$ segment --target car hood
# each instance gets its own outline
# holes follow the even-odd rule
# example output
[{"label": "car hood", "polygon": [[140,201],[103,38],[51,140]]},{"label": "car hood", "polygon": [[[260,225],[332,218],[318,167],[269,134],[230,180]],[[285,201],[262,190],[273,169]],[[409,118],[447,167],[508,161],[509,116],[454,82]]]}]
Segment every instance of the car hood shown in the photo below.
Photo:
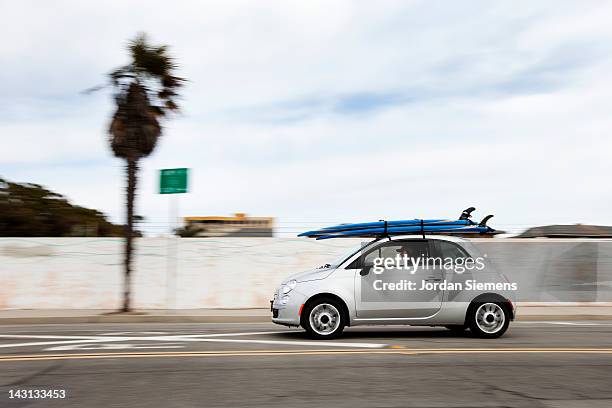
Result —
[{"label": "car hood", "polygon": [[296,280],[297,282],[301,282],[317,280],[323,279],[329,276],[335,269],[335,267],[329,267],[327,268],[317,268],[297,273],[290,276],[283,282],[283,284],[291,280]]}]

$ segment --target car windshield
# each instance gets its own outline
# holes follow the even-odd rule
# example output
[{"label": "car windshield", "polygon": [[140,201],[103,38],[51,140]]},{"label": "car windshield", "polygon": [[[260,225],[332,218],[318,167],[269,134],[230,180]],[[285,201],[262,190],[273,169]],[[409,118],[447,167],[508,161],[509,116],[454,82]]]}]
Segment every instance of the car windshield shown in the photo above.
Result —
[{"label": "car windshield", "polygon": [[323,265],[319,266],[319,268],[332,268],[337,267],[341,264],[346,260],[351,257],[356,253],[360,251],[368,245],[371,243],[369,242],[363,242],[360,246],[356,248],[352,248],[348,251],[334,260]]}]

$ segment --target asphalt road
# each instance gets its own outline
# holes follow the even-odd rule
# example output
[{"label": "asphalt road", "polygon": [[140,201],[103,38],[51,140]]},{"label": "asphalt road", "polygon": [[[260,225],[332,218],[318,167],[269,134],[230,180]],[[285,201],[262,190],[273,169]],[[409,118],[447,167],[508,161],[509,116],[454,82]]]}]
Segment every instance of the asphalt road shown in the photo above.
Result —
[{"label": "asphalt road", "polygon": [[[0,407],[285,407],[577,407],[612,407],[612,322],[573,322],[515,322],[504,337],[492,341],[454,335],[444,329],[378,327],[348,329],[344,337],[334,341],[311,341],[298,329],[288,329],[270,324],[152,324],[0,326]],[[9,398],[14,393],[35,397],[36,390],[58,390],[66,393],[63,399]]]}]

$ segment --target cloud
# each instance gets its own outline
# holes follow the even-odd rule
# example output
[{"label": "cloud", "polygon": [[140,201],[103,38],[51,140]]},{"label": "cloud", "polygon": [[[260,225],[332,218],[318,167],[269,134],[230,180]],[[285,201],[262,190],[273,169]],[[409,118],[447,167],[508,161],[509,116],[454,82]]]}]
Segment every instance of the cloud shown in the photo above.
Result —
[{"label": "cloud", "polygon": [[85,96],[80,91],[104,82],[107,71],[126,62],[125,42],[141,30],[149,32],[154,42],[169,43],[188,82],[183,94],[183,114],[165,124],[165,132],[155,153],[143,162],[137,211],[149,219],[148,231],[157,232],[166,229],[168,197],[156,195],[157,169],[167,167],[191,167],[193,174],[192,193],[180,198],[182,215],[226,213],[240,210],[257,214],[279,216],[285,232],[305,223],[420,216],[453,216],[456,210],[471,205],[497,213],[497,225],[510,230],[533,224],[564,222],[612,223],[605,204],[612,200],[612,190],[605,188],[612,165],[607,157],[611,121],[607,106],[612,92],[612,63],[608,50],[612,34],[608,21],[612,6],[604,3],[538,2],[517,7],[511,2],[444,3],[387,1],[381,3],[342,1],[181,2],[168,9],[166,2],[112,1],[91,5],[73,1],[57,2],[52,7],[26,1],[4,6],[3,42],[0,105],[0,173],[11,180],[41,183],[72,198],[76,203],[102,209],[118,221],[123,217],[122,163],[112,157],[106,145],[106,126],[113,108],[108,90]]}]

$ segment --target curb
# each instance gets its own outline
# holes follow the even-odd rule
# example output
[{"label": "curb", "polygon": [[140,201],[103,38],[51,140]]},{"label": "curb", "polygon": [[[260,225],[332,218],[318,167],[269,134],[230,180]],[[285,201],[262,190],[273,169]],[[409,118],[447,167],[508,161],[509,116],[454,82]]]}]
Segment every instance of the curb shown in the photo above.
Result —
[{"label": "curb", "polygon": [[[99,324],[122,323],[239,323],[271,323],[271,316],[252,315],[250,316],[231,316],[215,315],[207,316],[179,315],[168,316],[162,315],[93,315],[91,316],[77,316],[31,317],[0,318],[0,325],[27,325],[50,324]],[[586,314],[578,314],[574,315],[518,315],[516,321],[584,321],[588,320],[607,321],[612,321],[612,315]]]},{"label": "curb", "polygon": [[0,325],[25,325],[48,324],[97,324],[120,323],[265,323],[271,323],[271,316],[180,316],[139,315],[125,316],[105,316],[95,315],[93,316],[80,316],[76,317],[72,316],[60,317],[28,317],[0,318]]}]

